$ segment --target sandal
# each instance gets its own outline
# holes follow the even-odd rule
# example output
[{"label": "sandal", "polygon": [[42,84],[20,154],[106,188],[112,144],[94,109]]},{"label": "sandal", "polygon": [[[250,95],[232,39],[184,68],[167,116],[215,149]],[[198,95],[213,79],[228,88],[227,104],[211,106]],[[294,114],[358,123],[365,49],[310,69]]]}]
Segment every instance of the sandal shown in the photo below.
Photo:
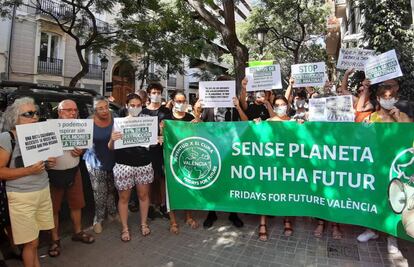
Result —
[{"label": "sandal", "polygon": [[72,237],[72,241],[85,243],[86,244],[90,244],[94,243],[95,240],[93,236],[82,231],[81,232],[73,234]]},{"label": "sandal", "polygon": [[125,242],[129,242],[131,239],[129,231],[129,229],[126,229],[122,231],[121,234],[121,241]]},{"label": "sandal", "polygon": [[339,240],[343,238],[343,235],[338,224],[334,223],[336,224],[332,224],[332,238],[336,240]]},{"label": "sandal", "polygon": [[[258,233],[259,239],[260,241],[264,241],[264,242],[268,240],[267,229],[267,225],[265,224],[260,224],[259,226]],[[261,231],[261,229],[263,229],[264,227],[264,232]]]},{"label": "sandal", "polygon": [[293,227],[292,229],[291,222],[289,220],[285,219],[284,222],[284,236],[288,237],[292,236],[293,232]]},{"label": "sandal", "polygon": [[60,246],[60,240],[55,240],[54,242],[53,240],[49,247],[48,251],[48,255],[51,257],[58,257],[60,254],[61,247]]},{"label": "sandal", "polygon": [[199,225],[197,221],[192,218],[188,218],[186,221],[187,226],[188,225],[193,229],[195,229],[199,227]]},{"label": "sandal", "polygon": [[141,224],[141,232],[142,236],[146,236],[150,234],[151,232],[151,231],[148,225],[146,224]]},{"label": "sandal", "polygon": [[179,232],[179,227],[177,223],[171,223],[170,225],[170,229],[169,229],[171,233],[176,234],[180,233]]},{"label": "sandal", "polygon": [[324,230],[324,223],[325,225],[324,221],[318,220],[318,224],[316,228],[313,233],[316,238],[321,238],[323,234]]}]

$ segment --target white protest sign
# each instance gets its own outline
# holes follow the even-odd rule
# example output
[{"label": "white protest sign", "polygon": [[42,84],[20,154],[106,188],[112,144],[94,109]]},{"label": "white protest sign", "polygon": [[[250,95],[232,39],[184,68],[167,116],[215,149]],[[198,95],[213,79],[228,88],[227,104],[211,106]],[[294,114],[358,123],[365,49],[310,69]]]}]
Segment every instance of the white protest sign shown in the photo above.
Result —
[{"label": "white protest sign", "polygon": [[324,98],[312,98],[310,99],[309,100],[309,105],[308,103],[309,108],[308,115],[308,120],[311,121],[326,121],[325,109],[326,105],[326,99]]},{"label": "white protest sign", "polygon": [[364,67],[366,63],[371,56],[375,56],[375,50],[359,49],[351,48],[347,49],[345,48],[341,48],[340,51],[338,60],[337,65],[337,69],[343,69],[354,68],[357,70],[364,71]]},{"label": "white protest sign", "polygon": [[346,95],[344,96],[340,96],[324,98],[317,98],[309,100],[309,121],[320,121],[343,122],[354,122],[355,116],[353,106],[353,99],[351,95]]},{"label": "white protest sign", "polygon": [[72,150],[76,148],[82,149],[91,148],[93,144],[93,119],[57,119],[51,121],[56,121],[58,126],[63,148],[63,150]]},{"label": "white protest sign", "polygon": [[135,147],[140,146],[145,147],[149,147],[150,145],[157,144],[158,140],[158,118],[155,116],[147,116],[143,117],[136,117],[114,118],[114,131],[118,131],[123,134],[122,139],[114,141],[114,149],[120,149],[130,147]]},{"label": "white protest sign", "polygon": [[59,133],[59,129],[56,121],[50,120],[49,121],[20,125],[16,125],[16,129],[20,148],[23,161],[25,167],[29,166],[42,160],[46,160],[50,157],[57,157],[63,155],[62,142]]},{"label": "white protest sign", "polygon": [[399,77],[403,75],[400,66],[394,49],[379,55],[375,57],[371,57],[367,62],[365,66],[365,72],[366,78],[370,80],[372,85],[380,82],[394,78]]},{"label": "white protest sign", "polygon": [[247,67],[245,73],[248,80],[246,91],[259,91],[264,90],[281,89],[282,87],[281,76],[280,65],[277,64],[275,65],[249,67]]},{"label": "white protest sign", "polygon": [[326,79],[325,71],[326,67],[324,62],[317,62],[315,63],[297,64],[291,66],[291,74],[295,81],[294,86],[295,88],[299,87],[314,86],[324,86]]},{"label": "white protest sign", "polygon": [[212,81],[208,82],[199,82],[199,92],[200,98],[203,102],[203,107],[207,108],[216,107],[234,107],[233,100],[232,100],[235,95],[236,86],[235,81]]}]

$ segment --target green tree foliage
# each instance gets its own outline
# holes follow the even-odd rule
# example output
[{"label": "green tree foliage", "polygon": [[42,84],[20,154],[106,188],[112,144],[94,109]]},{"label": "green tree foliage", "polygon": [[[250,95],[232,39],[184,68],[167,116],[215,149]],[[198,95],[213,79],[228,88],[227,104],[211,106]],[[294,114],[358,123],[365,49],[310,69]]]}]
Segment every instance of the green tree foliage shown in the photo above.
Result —
[{"label": "green tree foliage", "polygon": [[[326,22],[329,12],[328,7],[311,0],[263,0],[260,4],[255,7],[245,26],[241,35],[243,40],[250,49],[251,59],[273,59],[280,63],[282,68],[282,73],[286,76],[290,71],[290,66],[293,64],[316,61],[325,61],[327,57],[323,42],[323,38],[325,34]],[[259,48],[261,44],[258,43],[257,34],[260,30],[265,32],[264,55],[259,55]]]},{"label": "green tree foliage", "polygon": [[403,96],[408,98],[414,101],[414,32],[412,27],[411,15],[410,1],[406,0],[380,1],[376,0],[362,0],[360,4],[361,11],[365,17],[365,21],[362,25],[362,29],[364,33],[364,41],[367,43],[366,48],[374,50],[381,53],[392,49],[396,50],[397,56],[404,76],[400,78],[401,82],[400,87],[400,91]]},{"label": "green tree foliage", "polygon": [[144,0],[146,1],[121,0],[122,8],[117,23],[119,30],[118,40],[115,49],[117,53],[124,57],[129,57],[132,55],[139,55],[138,77],[141,81],[141,87],[145,80],[150,80],[155,78],[150,77],[149,68],[151,62],[165,68],[155,73],[159,78],[164,78],[169,74],[177,73],[184,74],[184,61],[186,57],[193,57],[198,58],[203,55],[207,57],[213,48],[211,44],[212,40],[217,37],[214,30],[194,19],[194,14],[179,2],[171,1]]}]

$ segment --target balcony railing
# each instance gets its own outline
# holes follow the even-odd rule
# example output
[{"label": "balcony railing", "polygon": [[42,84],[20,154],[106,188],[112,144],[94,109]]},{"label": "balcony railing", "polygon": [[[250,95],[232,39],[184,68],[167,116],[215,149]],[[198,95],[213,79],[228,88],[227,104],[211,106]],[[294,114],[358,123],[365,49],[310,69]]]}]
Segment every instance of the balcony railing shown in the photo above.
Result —
[{"label": "balcony railing", "polygon": [[89,64],[89,71],[85,76],[84,78],[91,79],[102,79],[102,70],[100,65]]},{"label": "balcony railing", "polygon": [[[72,5],[61,2],[55,2],[51,0],[37,0],[36,3],[37,10],[36,11],[37,14],[45,14],[49,13],[51,14],[60,20],[70,20],[74,16],[73,9]],[[111,30],[110,25],[106,22],[95,18],[96,22],[96,25],[98,32],[108,32]],[[92,28],[92,21],[86,17],[81,17],[83,18],[78,18],[78,22],[83,24],[85,28]]]},{"label": "balcony railing", "polygon": [[39,74],[47,74],[58,75],[62,75],[62,71],[63,61],[62,59],[48,58],[38,56],[38,67],[37,69]]}]

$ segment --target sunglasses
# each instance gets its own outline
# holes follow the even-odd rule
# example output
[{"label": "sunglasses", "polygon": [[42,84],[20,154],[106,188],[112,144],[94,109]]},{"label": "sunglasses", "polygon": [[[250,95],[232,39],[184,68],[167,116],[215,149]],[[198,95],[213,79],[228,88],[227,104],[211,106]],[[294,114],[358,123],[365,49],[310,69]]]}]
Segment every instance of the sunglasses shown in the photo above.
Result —
[{"label": "sunglasses", "polygon": [[39,112],[37,111],[30,111],[23,113],[19,115],[19,116],[27,118],[33,118],[35,116],[39,117]]}]

